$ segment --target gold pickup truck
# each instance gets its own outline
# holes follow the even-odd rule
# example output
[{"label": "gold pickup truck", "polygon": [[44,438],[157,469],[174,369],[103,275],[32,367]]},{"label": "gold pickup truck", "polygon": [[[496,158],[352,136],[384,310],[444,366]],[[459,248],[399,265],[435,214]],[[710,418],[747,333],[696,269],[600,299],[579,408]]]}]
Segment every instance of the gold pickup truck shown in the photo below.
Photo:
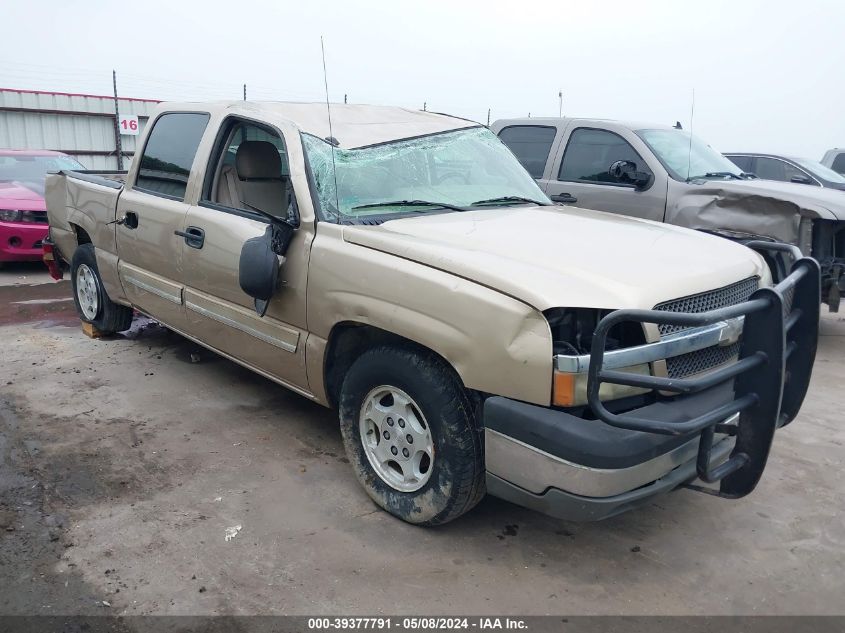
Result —
[{"label": "gold pickup truck", "polygon": [[[816,349],[819,312],[819,269],[815,261],[802,258],[776,287],[759,252],[717,237],[649,221],[552,204],[504,144],[487,128],[460,118],[390,107],[305,104],[233,102],[210,104],[162,104],[152,116],[129,173],[62,172],[48,177],[46,194],[50,228],[44,256],[68,263],[79,317],[105,333],[128,329],[136,309],[184,336],[322,405],[338,408],[345,448],[356,476],[376,504],[404,520],[429,526],[452,520],[473,507],[486,492],[559,517],[592,521],[616,514],[683,485],[734,498],[751,493],[764,469],[775,430],[795,417],[805,395]],[[762,250],[789,247],[760,243]]]}]

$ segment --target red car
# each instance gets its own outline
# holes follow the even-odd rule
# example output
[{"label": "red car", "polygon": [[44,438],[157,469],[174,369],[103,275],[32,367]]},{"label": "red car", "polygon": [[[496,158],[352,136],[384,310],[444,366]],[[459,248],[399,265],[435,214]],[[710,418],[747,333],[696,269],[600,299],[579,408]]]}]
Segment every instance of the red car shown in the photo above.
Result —
[{"label": "red car", "polygon": [[45,202],[43,197],[46,174],[51,171],[68,170],[82,170],[86,168],[72,158],[59,152],[44,150],[22,150],[0,149],[0,267],[4,262],[17,261],[37,261],[42,259],[42,242],[47,234],[47,218]]}]

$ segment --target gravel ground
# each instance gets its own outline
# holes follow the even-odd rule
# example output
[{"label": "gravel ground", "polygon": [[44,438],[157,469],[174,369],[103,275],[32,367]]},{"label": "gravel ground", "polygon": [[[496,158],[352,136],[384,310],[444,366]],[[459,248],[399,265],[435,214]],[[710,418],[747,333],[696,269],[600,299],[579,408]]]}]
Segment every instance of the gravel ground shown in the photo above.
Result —
[{"label": "gravel ground", "polygon": [[0,587],[0,614],[471,614],[841,614],[845,561],[843,439],[839,397],[845,366],[845,318],[827,314],[810,394],[798,421],[778,434],[768,470],[754,494],[734,503],[681,489],[641,509],[598,524],[567,524],[489,497],[466,517],[436,529],[415,528],[378,511],[357,485],[343,452],[334,414],[142,318],[129,333],[101,341],[85,338],[75,317],[68,282],[51,283],[38,267],[12,267],[0,273],[0,329],[4,348],[0,381]]}]

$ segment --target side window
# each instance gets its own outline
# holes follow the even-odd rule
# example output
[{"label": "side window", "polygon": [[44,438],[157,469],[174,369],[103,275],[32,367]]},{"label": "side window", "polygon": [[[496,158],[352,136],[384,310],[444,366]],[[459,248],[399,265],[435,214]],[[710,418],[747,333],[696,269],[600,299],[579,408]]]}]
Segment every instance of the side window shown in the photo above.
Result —
[{"label": "side window", "polygon": [[586,128],[578,128],[570,135],[559,170],[558,180],[564,181],[587,182],[607,184],[620,184],[621,182],[609,173],[610,166],[617,161],[629,161],[636,164],[636,170],[651,174],[651,170],[628,142],[618,135],[609,131]]},{"label": "side window", "polygon": [[499,132],[499,137],[508,147],[533,178],[538,179],[542,178],[546,164],[556,133],[556,127],[540,126],[511,126],[503,129]]},{"label": "side window", "polygon": [[157,119],[148,139],[142,155],[135,187],[146,192],[183,200],[188,180],[190,169],[209,119],[209,114],[187,113],[172,113],[163,115]]},{"label": "side window", "polygon": [[810,184],[816,184],[815,180],[809,177],[807,173],[789,163],[783,162],[784,176],[784,180],[788,182],[793,182],[792,178],[796,178],[800,182]]},{"label": "side window", "polygon": [[753,158],[750,156],[745,156],[729,155],[726,157],[738,167],[745,172],[752,172],[752,162]]},{"label": "side window", "polygon": [[763,179],[781,181],[787,180],[786,174],[784,169],[785,163],[782,161],[765,157],[757,157],[756,162],[756,174],[759,178]]},{"label": "side window", "polygon": [[832,169],[842,174],[845,174],[845,152],[838,154],[835,158],[832,163]]},{"label": "side window", "polygon": [[249,122],[233,121],[224,133],[223,141],[212,156],[208,168],[208,174],[214,177],[207,179],[202,200],[234,209],[261,212],[294,220],[297,215],[291,182],[287,152],[283,139],[273,131]]},{"label": "side window", "polygon": [[249,124],[237,124],[229,138],[230,142],[224,155],[224,164],[227,165],[235,166],[235,157],[239,146],[245,141],[265,141],[274,145],[279,153],[281,161],[281,175],[289,177],[289,171],[288,160],[285,146],[283,140],[275,134],[255,125]]}]

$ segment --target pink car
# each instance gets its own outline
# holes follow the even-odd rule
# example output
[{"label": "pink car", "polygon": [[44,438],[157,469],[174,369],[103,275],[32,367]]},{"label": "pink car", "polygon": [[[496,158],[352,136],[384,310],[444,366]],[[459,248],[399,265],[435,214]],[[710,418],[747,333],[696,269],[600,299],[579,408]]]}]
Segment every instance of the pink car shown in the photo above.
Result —
[{"label": "pink car", "polygon": [[46,236],[48,227],[45,202],[43,197],[46,174],[51,171],[68,170],[82,170],[86,168],[72,158],[59,152],[44,150],[22,150],[0,149],[0,267],[4,262],[17,261],[36,261],[42,258],[42,242]]}]

